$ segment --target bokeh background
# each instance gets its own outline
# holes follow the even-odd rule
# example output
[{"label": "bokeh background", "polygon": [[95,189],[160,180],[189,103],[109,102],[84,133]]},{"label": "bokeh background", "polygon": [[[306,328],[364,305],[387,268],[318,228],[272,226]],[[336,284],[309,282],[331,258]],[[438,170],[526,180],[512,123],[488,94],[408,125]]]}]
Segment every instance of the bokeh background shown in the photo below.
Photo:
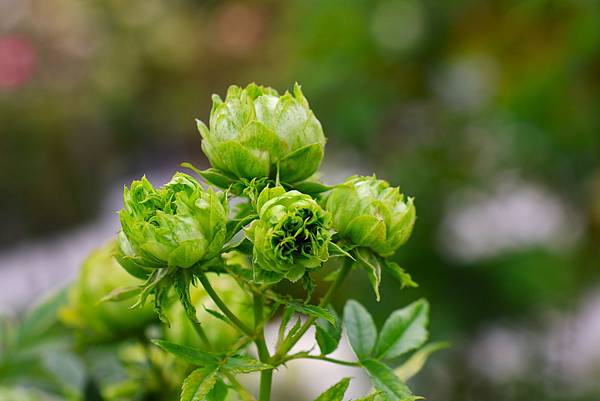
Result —
[{"label": "bokeh background", "polygon": [[16,317],[43,292],[72,278],[84,256],[116,231],[121,185],[144,173],[160,184],[184,161],[207,167],[193,118],[208,118],[212,93],[224,94],[228,85],[255,82],[284,90],[299,81],[328,137],[324,179],[331,184],[352,173],[377,174],[416,198],[418,221],[413,237],[396,257],[421,286],[398,293],[392,280],[384,280],[381,304],[374,304],[365,276],[353,275],[344,292],[368,304],[379,323],[394,309],[423,295],[432,302],[431,338],[452,341],[452,347],[433,356],[421,375],[410,382],[416,391],[431,400],[555,400],[568,401],[600,399],[600,3],[593,0],[295,0],[291,1],[141,0],[0,0],[0,310]]}]

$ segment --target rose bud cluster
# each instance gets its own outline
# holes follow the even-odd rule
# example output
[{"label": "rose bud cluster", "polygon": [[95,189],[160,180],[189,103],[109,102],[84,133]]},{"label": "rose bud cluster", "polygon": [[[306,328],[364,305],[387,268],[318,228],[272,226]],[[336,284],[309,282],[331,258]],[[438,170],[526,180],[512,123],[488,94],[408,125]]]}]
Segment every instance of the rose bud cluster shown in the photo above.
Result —
[{"label": "rose bud cluster", "polygon": [[390,187],[387,182],[374,177],[352,176],[329,193],[326,202],[326,209],[333,214],[333,227],[340,238],[346,241],[349,245],[368,248],[380,256],[385,257],[393,255],[396,250],[407,241],[411,234],[416,220],[416,211],[412,197],[407,200],[397,187]]},{"label": "rose bud cluster", "polygon": [[287,192],[281,187],[263,189],[257,201],[258,218],[246,229],[246,234],[254,246],[253,255],[255,278],[259,281],[276,282],[284,278],[294,282],[303,277],[306,272],[320,267],[329,258],[328,249],[331,235],[330,228],[331,215],[321,208],[317,202],[310,196],[294,190]]},{"label": "rose bud cluster", "polygon": [[123,232],[119,236],[119,260],[125,268],[133,273],[143,274],[143,268],[177,267],[188,268],[201,261],[205,261],[218,256],[226,238],[226,229],[228,205],[225,194],[203,189],[195,179],[183,173],[176,173],[168,184],[160,188],[154,188],[145,177],[138,181],[134,181],[129,188],[124,188],[124,207],[119,214]]},{"label": "rose bud cluster", "polygon": [[202,148],[212,166],[226,176],[236,179],[276,178],[278,172],[281,181],[290,184],[306,179],[316,172],[324,156],[325,137],[321,125],[310,108],[306,99],[301,91],[300,86],[296,84],[292,93],[286,92],[281,96],[273,89],[252,84],[244,88],[230,86],[224,101],[217,95],[213,95],[213,104],[208,127],[200,121],[196,121],[202,137]]}]

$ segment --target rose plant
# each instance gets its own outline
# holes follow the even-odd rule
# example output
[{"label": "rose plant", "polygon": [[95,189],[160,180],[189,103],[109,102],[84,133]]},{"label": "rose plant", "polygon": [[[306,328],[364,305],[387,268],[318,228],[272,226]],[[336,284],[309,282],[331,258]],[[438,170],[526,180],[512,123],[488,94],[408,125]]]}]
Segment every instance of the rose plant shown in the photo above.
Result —
[{"label": "rose plant", "polygon": [[[374,390],[364,400],[418,400],[404,382],[408,365],[401,366],[395,371],[385,362],[411,352],[420,357],[427,339],[428,303],[423,299],[391,313],[379,334],[368,311],[357,301],[347,301],[341,320],[329,302],[352,270],[365,270],[379,301],[382,270],[388,270],[402,286],[416,286],[409,274],[389,259],[410,237],[417,216],[414,201],[386,182],[372,177],[355,176],[338,185],[328,186],[313,179],[324,155],[325,138],[321,126],[298,85],[282,95],[270,88],[250,84],[245,88],[231,86],[224,101],[215,94],[208,126],[198,120],[203,150],[212,165],[211,169],[196,172],[208,183],[224,191],[206,190],[191,176],[179,172],[163,188],[155,188],[144,178],[125,188],[117,257],[125,269],[146,281],[127,295],[137,297],[140,308],[151,297],[162,320],[168,323],[167,304],[174,293],[201,343],[178,342],[174,336],[153,341],[158,347],[195,367],[183,382],[180,399],[186,401],[207,399],[223,401],[230,390],[246,401],[255,397],[235,379],[238,374],[260,372],[259,401],[270,400],[273,372],[290,361],[303,358],[316,359],[363,368],[372,380]],[[238,339],[225,351],[214,347],[200,318],[203,313],[210,313],[237,331]],[[249,323],[246,312],[242,316],[213,284],[219,275],[231,276],[240,288],[240,299],[247,295],[253,304],[253,321]],[[342,361],[327,356],[338,347],[343,327],[357,357],[356,361]],[[320,353],[307,351],[289,352],[312,325]],[[200,286],[219,310],[198,311],[189,289]],[[350,380],[344,379],[324,392],[317,400],[342,400]],[[306,291],[306,299],[300,300],[280,290],[280,281],[300,282]],[[264,327],[281,312],[278,342],[268,345],[265,340]],[[331,283],[323,296],[316,300],[314,294],[324,268]],[[289,326],[295,315],[305,315],[306,319]],[[234,197],[239,198],[234,212],[229,205]],[[252,342],[256,347],[257,360],[248,348]]]},{"label": "rose plant", "polygon": [[[231,86],[224,101],[215,94],[208,126],[198,120],[202,149],[213,167],[201,171],[184,162],[205,181],[205,185],[190,175],[178,172],[164,186],[154,186],[144,177],[131,183],[123,192],[124,205],[119,214],[121,229],[113,241],[91,255],[84,265],[79,278],[67,292],[63,307],[55,306],[62,321],[75,329],[81,342],[102,342],[115,337],[132,338],[117,348],[131,377],[99,383],[96,398],[111,401],[144,399],[142,388],[154,394],[149,399],[173,399],[174,390],[181,401],[269,400],[275,371],[297,359],[311,359],[365,369],[374,389],[360,400],[390,401],[419,399],[404,382],[418,371],[431,352],[442,347],[440,343],[427,344],[429,304],[423,298],[393,312],[378,331],[369,311],[356,300],[348,300],[341,311],[336,311],[331,302],[349,274],[355,271],[367,276],[378,302],[383,270],[396,279],[400,288],[416,286],[410,275],[390,258],[410,237],[416,218],[415,201],[384,181],[374,177],[352,176],[339,185],[327,186],[314,178],[324,156],[325,135],[298,84],[282,95],[270,88],[251,84],[244,88]],[[324,391],[315,401],[342,401],[351,378],[345,378]],[[352,360],[340,360],[329,355],[338,348],[344,330],[356,357]],[[244,388],[237,376],[254,372],[261,374],[258,395]],[[290,351],[310,328],[314,326],[316,350]],[[277,338],[272,345],[265,340],[264,327],[278,323]]]}]

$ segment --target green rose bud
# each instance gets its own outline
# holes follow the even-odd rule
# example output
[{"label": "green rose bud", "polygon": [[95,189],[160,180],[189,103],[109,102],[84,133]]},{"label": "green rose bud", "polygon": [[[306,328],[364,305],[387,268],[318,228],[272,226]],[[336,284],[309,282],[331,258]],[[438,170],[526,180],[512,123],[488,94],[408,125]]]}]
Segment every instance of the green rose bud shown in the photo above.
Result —
[{"label": "green rose bud", "polygon": [[232,177],[249,179],[265,177],[275,178],[278,164],[281,182],[292,183],[307,179],[318,169],[324,154],[325,139],[321,125],[311,110],[297,83],[294,87],[293,94],[287,92],[280,96],[274,89],[250,84],[244,89],[237,86],[230,86],[225,101],[213,94],[213,105],[210,117],[210,130],[202,121],[197,121],[198,127],[203,139],[202,148],[213,167]]},{"label": "green rose bud", "polygon": [[260,281],[277,282],[284,277],[292,281],[296,281],[302,277],[306,271],[320,267],[328,258],[328,248],[330,241],[330,214],[325,211],[308,195],[295,191],[286,192],[282,187],[263,189],[257,201],[258,218],[246,229],[246,235],[254,244],[253,255],[255,280]]},{"label": "green rose bud", "polygon": [[[206,309],[217,311],[220,310],[201,286],[197,287],[191,286],[190,291],[191,300],[197,311],[196,315],[208,338],[214,351],[228,351],[232,344],[240,338],[239,331],[227,323],[209,313]],[[215,290],[233,313],[249,326],[253,325],[252,301],[250,296],[240,288],[235,279],[230,276],[208,273],[207,277]],[[166,314],[170,322],[170,327],[165,326],[165,339],[178,344],[205,349],[205,344],[200,340],[181,303],[175,302],[167,309]]]},{"label": "green rose bud", "polygon": [[391,256],[410,237],[416,218],[416,212],[412,197],[407,200],[397,187],[390,187],[386,181],[379,180],[374,177],[353,176],[330,192],[326,202],[326,209],[333,214],[333,227],[342,239],[347,240],[352,246],[367,247],[383,257]]},{"label": "green rose bud", "polygon": [[145,177],[132,183],[130,187],[124,189],[124,207],[119,214],[123,232],[119,235],[119,247],[118,258],[124,268],[137,277],[144,277],[144,268],[156,268],[170,266],[187,268],[200,261],[211,259],[219,254],[226,238],[227,204],[226,196],[222,193],[216,193],[211,190],[205,191],[198,182],[188,175],[181,173],[176,173],[170,182],[161,188],[155,189]]},{"label": "green rose bud", "polygon": [[152,307],[148,305],[142,308],[130,309],[131,302],[98,302],[105,296],[113,290],[118,288],[142,285],[142,281],[128,274],[119,264],[113,256],[116,244],[112,241],[103,247],[91,253],[82,265],[78,277],[69,289],[68,298],[68,304],[59,311],[59,318],[64,324],[77,330],[85,341],[94,340],[106,340],[118,338],[125,334],[143,330],[146,325],[156,320]]}]

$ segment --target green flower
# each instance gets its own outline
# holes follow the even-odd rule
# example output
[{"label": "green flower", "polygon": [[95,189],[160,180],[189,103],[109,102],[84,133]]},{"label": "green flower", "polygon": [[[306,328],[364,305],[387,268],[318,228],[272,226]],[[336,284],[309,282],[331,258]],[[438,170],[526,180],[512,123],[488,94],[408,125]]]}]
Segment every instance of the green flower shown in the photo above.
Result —
[{"label": "green flower", "polygon": [[293,94],[287,92],[280,96],[274,89],[250,84],[244,89],[237,86],[230,86],[225,101],[213,94],[213,105],[210,117],[210,130],[202,121],[197,121],[198,127],[203,139],[202,148],[214,168],[231,177],[249,179],[265,177],[275,178],[278,164],[281,182],[292,183],[307,179],[318,169],[324,154],[325,139],[321,125],[311,110],[297,83],[294,87]]},{"label": "green flower", "polygon": [[246,229],[246,235],[254,244],[253,254],[255,279],[259,281],[276,282],[285,277],[291,281],[296,281],[302,277],[306,271],[320,267],[329,258],[328,249],[330,241],[330,232],[329,225],[331,218],[310,196],[296,191],[285,192],[282,187],[263,189],[257,201],[258,218]]},{"label": "green flower", "polygon": [[[196,317],[204,329],[214,351],[228,351],[232,344],[240,338],[239,331],[229,324],[207,312],[206,309],[218,311],[219,309],[202,287],[190,286],[190,298],[197,311]],[[231,311],[250,327],[253,323],[252,304],[251,297],[239,287],[235,279],[230,276],[208,273],[207,277],[216,291]],[[167,309],[166,314],[170,323],[170,327],[164,326],[166,340],[179,344],[204,349],[205,345],[200,340],[196,331],[187,316],[183,306],[179,302],[175,302]]]},{"label": "green flower", "polygon": [[105,340],[119,338],[123,335],[137,331],[141,332],[144,327],[155,320],[155,315],[150,305],[140,308],[130,309],[131,304],[125,301],[119,302],[98,302],[105,296],[116,288],[140,286],[143,282],[124,271],[113,256],[116,245],[114,240],[106,245],[91,253],[82,265],[77,280],[69,287],[68,304],[59,311],[59,318],[64,324],[77,330],[84,341]]},{"label": "green flower", "polygon": [[349,242],[350,246],[368,247],[373,251],[383,257],[391,256],[410,237],[416,218],[416,212],[412,197],[407,200],[397,187],[390,187],[386,181],[379,180],[374,177],[353,176],[331,191],[326,201],[326,209],[333,214],[333,227],[341,238]]},{"label": "green flower", "polygon": [[205,191],[191,176],[181,173],[176,173],[170,182],[161,188],[155,189],[145,177],[132,183],[130,187],[124,189],[124,207],[119,214],[123,232],[119,236],[119,247],[118,258],[124,268],[135,276],[142,277],[146,274],[143,268],[157,268],[171,266],[187,268],[200,261],[211,259],[219,254],[226,237],[227,207],[226,196],[222,193],[216,193],[211,190]]}]

